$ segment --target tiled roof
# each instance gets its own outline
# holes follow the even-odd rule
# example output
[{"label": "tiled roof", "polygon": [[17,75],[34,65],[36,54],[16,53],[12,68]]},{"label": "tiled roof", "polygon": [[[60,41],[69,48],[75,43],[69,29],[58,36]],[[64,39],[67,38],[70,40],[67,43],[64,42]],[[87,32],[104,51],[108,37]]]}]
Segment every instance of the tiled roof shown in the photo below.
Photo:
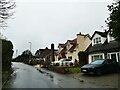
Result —
[{"label": "tiled roof", "polygon": [[69,42],[71,43],[69,44],[73,44],[77,43],[77,38],[75,39],[66,41]]},{"label": "tiled roof", "polygon": [[77,38],[76,38],[72,40],[66,40],[68,41],[64,44],[60,44],[58,45],[64,48],[59,52],[62,53],[66,53],[67,49],[66,47],[68,42],[72,45],[74,45],[67,51],[73,52],[77,45]]},{"label": "tiled roof", "polygon": [[65,46],[60,52],[61,53],[66,53],[67,49]]},{"label": "tiled roof", "polygon": [[70,53],[71,51],[72,53],[78,44],[73,44],[73,46],[69,49]]},{"label": "tiled roof", "polygon": [[106,51],[109,52],[113,51],[120,50],[120,42],[116,41],[112,41],[109,43],[107,43],[95,45],[94,46],[90,45],[86,51],[86,52],[91,53],[98,52],[102,52]]},{"label": "tiled roof", "polygon": [[45,58],[46,56],[47,55],[51,53],[51,50],[49,49],[44,49],[44,51],[40,54],[40,58]]},{"label": "tiled roof", "polygon": [[65,47],[65,44],[61,44],[61,43],[57,46]]}]

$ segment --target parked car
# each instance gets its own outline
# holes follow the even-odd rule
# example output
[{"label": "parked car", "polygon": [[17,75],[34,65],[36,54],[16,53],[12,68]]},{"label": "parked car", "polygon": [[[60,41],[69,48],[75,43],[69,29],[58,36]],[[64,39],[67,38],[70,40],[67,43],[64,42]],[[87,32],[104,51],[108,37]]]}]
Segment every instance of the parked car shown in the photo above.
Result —
[{"label": "parked car", "polygon": [[73,65],[74,61],[73,63],[73,60],[65,58],[60,59],[59,61],[55,61],[54,64],[57,66],[69,66]]},{"label": "parked car", "polygon": [[110,59],[105,59],[107,60],[104,59],[102,60],[96,60],[93,62],[89,64],[85,65],[81,67],[81,72],[87,74],[91,74],[100,75],[104,73],[118,72],[120,71],[119,63],[115,61]]},{"label": "parked car", "polygon": [[55,64],[60,62],[58,61],[53,61],[52,63],[51,61],[51,65],[57,65]]}]

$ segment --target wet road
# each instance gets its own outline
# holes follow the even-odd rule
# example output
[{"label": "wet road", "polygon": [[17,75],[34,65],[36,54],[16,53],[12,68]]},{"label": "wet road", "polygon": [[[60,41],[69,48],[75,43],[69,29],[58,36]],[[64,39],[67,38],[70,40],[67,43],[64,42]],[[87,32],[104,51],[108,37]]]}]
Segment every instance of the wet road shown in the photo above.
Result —
[{"label": "wet road", "polygon": [[100,77],[88,76],[82,75],[81,73],[77,74],[67,75],[66,73],[65,75],[53,72],[45,69],[40,69],[43,71],[41,72],[34,67],[33,66],[25,65],[27,64],[13,62],[13,68],[15,71],[15,72],[12,76],[10,80],[5,86],[7,88],[118,88],[119,85],[118,80],[118,74],[114,74],[99,76]]},{"label": "wet road", "polygon": [[36,68],[33,67],[22,63],[19,63],[13,62],[13,67],[15,71],[15,72],[12,77],[8,83],[5,87],[10,88],[60,88],[55,84],[53,83],[47,78],[43,75],[39,73],[36,69]]}]

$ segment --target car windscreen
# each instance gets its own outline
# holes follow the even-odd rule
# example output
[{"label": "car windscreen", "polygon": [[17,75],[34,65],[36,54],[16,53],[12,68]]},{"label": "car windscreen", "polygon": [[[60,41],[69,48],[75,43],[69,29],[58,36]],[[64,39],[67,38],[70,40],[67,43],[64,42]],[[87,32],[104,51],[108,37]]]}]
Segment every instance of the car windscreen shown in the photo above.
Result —
[{"label": "car windscreen", "polygon": [[92,64],[101,64],[105,61],[103,60],[97,60],[91,63]]},{"label": "car windscreen", "polygon": [[60,61],[71,61],[71,59],[65,59],[67,58],[64,59],[60,59]]},{"label": "car windscreen", "polygon": [[66,59],[66,61],[71,61],[71,59]]}]

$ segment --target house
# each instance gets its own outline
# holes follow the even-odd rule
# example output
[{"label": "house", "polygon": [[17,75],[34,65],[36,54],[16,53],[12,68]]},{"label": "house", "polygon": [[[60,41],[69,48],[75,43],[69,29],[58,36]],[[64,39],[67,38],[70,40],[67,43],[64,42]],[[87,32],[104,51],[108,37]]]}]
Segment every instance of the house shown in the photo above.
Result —
[{"label": "house", "polygon": [[89,63],[90,63],[97,59],[113,59],[117,61],[117,63],[120,59],[120,42],[116,41],[113,37],[110,36],[110,32],[108,31],[103,32],[97,31],[95,31],[91,38],[92,42],[90,46],[88,47],[86,51],[88,54],[88,59]]},{"label": "house", "polygon": [[[45,62],[46,58],[48,56],[50,55],[51,56],[51,49],[49,49],[47,46],[45,49],[40,49],[36,51],[35,56],[39,58],[39,60],[44,60]],[[56,50],[56,49],[54,50],[54,56],[56,61],[58,59],[58,50]],[[50,58],[51,58],[51,57]]]},{"label": "house", "polygon": [[72,40],[67,40],[67,42],[65,43],[61,43],[58,45],[59,51],[59,58],[69,58],[73,60],[78,60],[79,62],[78,53],[81,51],[85,51],[91,43],[91,39],[89,38],[91,38],[89,34],[85,34],[85,35],[80,33],[76,35],[78,36],[74,39]]},{"label": "house", "polygon": [[45,57],[49,54],[51,53],[51,49],[47,49],[49,48],[47,47],[44,49],[40,49],[36,51],[35,56],[39,57],[40,60],[44,60],[45,62]]}]

